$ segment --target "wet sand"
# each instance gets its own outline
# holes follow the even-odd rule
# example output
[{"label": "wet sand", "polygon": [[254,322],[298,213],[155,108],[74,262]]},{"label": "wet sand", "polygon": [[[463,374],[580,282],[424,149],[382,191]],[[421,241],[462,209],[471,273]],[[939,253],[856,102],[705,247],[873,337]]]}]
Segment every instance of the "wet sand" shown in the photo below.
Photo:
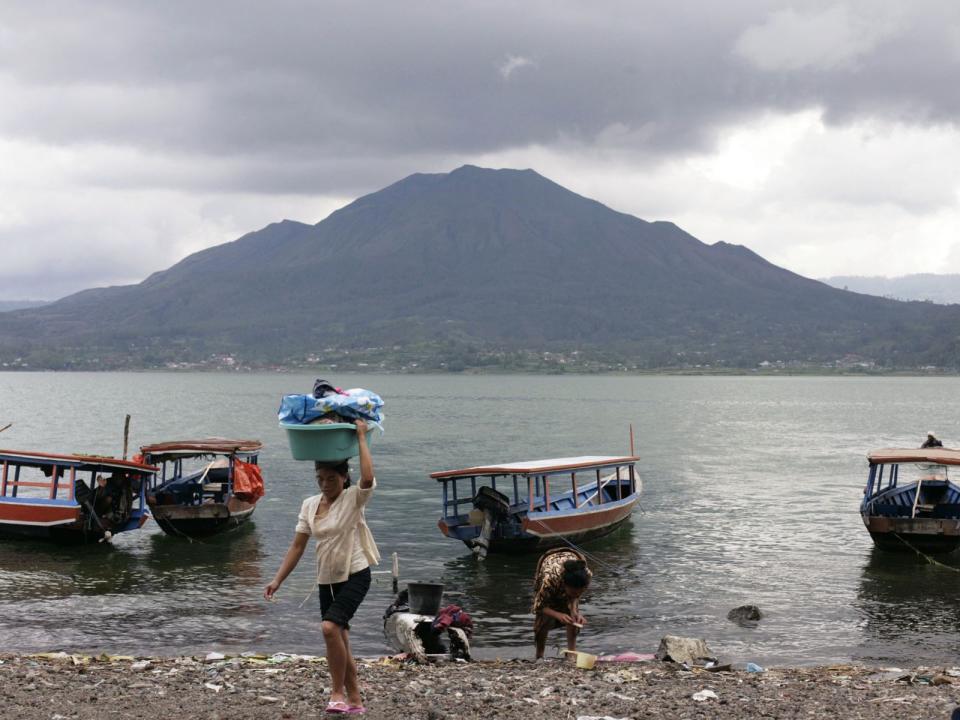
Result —
[{"label": "wet sand", "polygon": [[[767,670],[763,673],[687,671],[672,663],[649,662],[599,665],[589,672],[559,661],[514,661],[415,665],[388,659],[358,661],[368,718],[442,720],[501,717],[507,720],[549,720],[591,717],[638,718],[845,718],[948,719],[960,702],[960,668],[917,668],[895,671],[853,666]],[[323,658],[278,655],[231,658],[127,658],[48,655],[0,655],[0,701],[5,717],[53,720],[107,717],[246,720],[252,718],[316,718],[323,715],[330,681]],[[716,696],[698,700],[693,697],[706,689]]]}]

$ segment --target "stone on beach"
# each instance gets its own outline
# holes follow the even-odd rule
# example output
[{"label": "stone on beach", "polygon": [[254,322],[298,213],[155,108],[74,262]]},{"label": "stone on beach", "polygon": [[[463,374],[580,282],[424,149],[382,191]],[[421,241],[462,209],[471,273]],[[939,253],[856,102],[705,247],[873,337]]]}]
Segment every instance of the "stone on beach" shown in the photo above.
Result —
[{"label": "stone on beach", "polygon": [[657,660],[663,660],[690,664],[715,658],[703,639],[686,638],[678,636],[668,635],[662,638],[655,656]]}]

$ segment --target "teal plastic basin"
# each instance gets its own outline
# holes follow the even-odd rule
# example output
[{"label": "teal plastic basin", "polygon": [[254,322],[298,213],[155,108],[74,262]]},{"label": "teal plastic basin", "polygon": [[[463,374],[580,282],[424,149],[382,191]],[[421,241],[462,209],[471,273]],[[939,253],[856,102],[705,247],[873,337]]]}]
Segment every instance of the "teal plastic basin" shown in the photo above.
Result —
[{"label": "teal plastic basin", "polygon": [[[293,459],[298,460],[309,460],[327,462],[334,462],[357,456],[359,451],[355,424],[345,423],[305,425],[280,423],[280,426],[285,430]],[[372,437],[368,429],[367,437],[368,443]]]}]

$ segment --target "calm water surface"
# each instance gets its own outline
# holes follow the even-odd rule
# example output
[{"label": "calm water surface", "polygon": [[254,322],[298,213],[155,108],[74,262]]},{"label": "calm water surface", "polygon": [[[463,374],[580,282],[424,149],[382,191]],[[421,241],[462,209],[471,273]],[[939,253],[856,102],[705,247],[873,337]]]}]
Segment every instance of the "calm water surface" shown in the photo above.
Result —
[{"label": "calm water surface", "polygon": [[[385,559],[398,552],[403,579],[443,580],[452,599],[473,613],[479,626],[474,643],[479,657],[531,655],[531,577],[536,558],[491,558],[479,565],[464,546],[441,536],[435,524],[440,512],[439,488],[428,472],[483,463],[579,454],[619,454],[628,451],[628,423],[634,424],[645,492],[629,526],[591,546],[596,580],[583,608],[590,621],[580,645],[588,650],[652,652],[664,633],[703,637],[725,659],[796,665],[842,661],[956,663],[960,629],[960,574],[916,559],[876,552],[857,514],[869,448],[917,444],[931,428],[950,445],[960,442],[959,378],[834,378],[334,376],[340,385],[372,388],[386,398],[386,434],[373,445],[379,485],[367,516]],[[0,437],[0,447],[58,452],[120,453],[124,413],[132,414],[132,444],[210,435],[260,438],[266,446],[261,458],[268,492],[246,529],[212,541],[192,544],[163,535],[154,525],[117,537],[113,544],[74,549],[21,541],[0,541],[0,648],[7,651],[71,650],[166,654],[206,651],[323,652],[310,555],[287,581],[274,604],[261,596],[290,541],[301,499],[315,492],[309,466],[291,460],[274,416],[281,393],[308,391],[312,375],[0,373],[0,424],[16,423]],[[352,641],[359,654],[384,653],[381,616],[391,599],[388,576],[373,586],[353,625]],[[747,602],[759,604],[768,616],[753,630],[726,621],[728,609]]]}]

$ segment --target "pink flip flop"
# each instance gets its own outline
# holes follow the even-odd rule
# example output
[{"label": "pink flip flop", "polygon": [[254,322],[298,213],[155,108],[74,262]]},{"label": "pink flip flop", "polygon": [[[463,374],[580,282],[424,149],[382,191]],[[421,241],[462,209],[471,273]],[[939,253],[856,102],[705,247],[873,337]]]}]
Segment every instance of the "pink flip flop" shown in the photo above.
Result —
[{"label": "pink flip flop", "polygon": [[345,712],[349,714],[363,714],[366,712],[366,708],[361,705],[350,705]]},{"label": "pink flip flop", "polygon": [[328,714],[343,714],[351,712],[350,706],[345,702],[341,701],[330,701],[327,705],[325,711]]}]

